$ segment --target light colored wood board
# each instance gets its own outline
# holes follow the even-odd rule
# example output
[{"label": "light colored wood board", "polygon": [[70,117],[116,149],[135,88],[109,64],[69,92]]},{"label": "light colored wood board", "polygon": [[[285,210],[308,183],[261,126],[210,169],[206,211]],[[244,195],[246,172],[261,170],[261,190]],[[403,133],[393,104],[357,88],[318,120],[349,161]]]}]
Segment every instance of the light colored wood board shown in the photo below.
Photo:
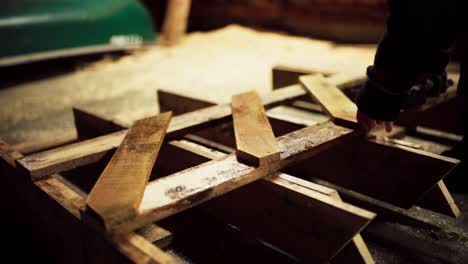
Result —
[{"label": "light colored wood board", "polygon": [[174,115],[178,115],[197,110],[212,106],[217,104],[215,103],[198,99],[178,94],[168,91],[162,89],[158,89],[157,95],[159,106],[160,111],[163,112],[168,111],[172,111]]},{"label": "light colored wood board", "polygon": [[356,118],[357,110],[357,106],[333,84],[327,81],[323,76],[317,75],[300,76],[300,82],[308,92],[324,109],[333,119],[335,123],[348,127],[355,128],[357,122]]},{"label": "light colored wood board", "polygon": [[165,136],[166,130],[170,121],[172,116],[172,112],[166,112],[153,117],[142,119],[136,122],[130,128],[123,141],[109,162],[91,191],[87,200],[87,206],[103,220],[105,226],[110,225],[115,221],[119,222],[125,219],[134,217],[137,213],[147,183]]},{"label": "light colored wood board", "polygon": [[162,248],[164,248],[168,246],[172,243],[173,238],[173,234],[167,230],[159,226],[153,225],[155,224],[151,224],[138,230],[136,233],[152,243],[155,243],[157,247]]},{"label": "light colored wood board", "polygon": [[149,263],[162,264],[175,264],[180,263],[177,259],[155,246],[150,242],[142,237],[134,233],[124,235],[124,236],[115,240],[116,245],[117,249],[128,257],[131,262],[138,264],[145,264]]},{"label": "light colored wood board", "polygon": [[294,107],[286,106],[278,106],[267,111],[267,117],[278,119],[305,126],[310,126],[325,122],[329,120],[329,117],[323,114],[316,113],[299,109]]},{"label": "light colored wood board", "polygon": [[236,154],[239,161],[256,166],[262,166],[280,159],[280,154],[273,131],[260,98],[256,92],[252,91],[235,95],[232,98],[232,102],[233,122],[237,149]]},{"label": "light colored wood board", "polygon": [[230,155],[222,160],[209,162],[157,180],[148,184],[140,208],[140,213],[136,218],[112,227],[113,232],[127,232],[145,225],[151,222],[159,220],[175,213],[194,206],[202,202],[225,193],[282,169],[295,163],[313,156],[347,138],[357,135],[347,128],[337,126],[331,123],[326,123],[321,125],[305,128],[281,137],[277,140],[281,153],[281,159],[267,166],[255,167],[248,166],[237,161],[235,155]]},{"label": "light colored wood board", "polygon": [[[330,217],[339,218],[340,216],[348,219],[347,227],[353,226],[354,219],[359,218],[358,214],[354,214],[350,206],[349,216],[340,207],[341,201],[336,191],[283,173],[275,173],[203,204],[201,207],[216,217],[222,219],[226,222],[240,228],[244,232],[262,239],[294,255],[305,262],[317,262],[321,260],[328,260],[347,244],[355,243],[360,236],[355,234],[352,241],[349,233],[350,229],[345,228],[341,223],[336,225],[328,220]],[[192,157],[201,156],[210,159],[221,159],[225,154],[183,140],[170,142],[192,153]],[[351,255],[347,253],[349,257],[363,259],[367,256],[359,256],[358,246],[364,253],[367,248],[361,238],[361,242],[348,251],[358,255]],[[331,233],[335,234],[330,240],[322,238]],[[321,199],[327,196],[326,201]],[[282,228],[287,225],[291,228]],[[322,250],[310,250],[319,248]]]},{"label": "light colored wood board", "polygon": [[358,192],[397,206],[407,209],[416,203],[420,198],[457,165],[458,161],[416,149],[402,146],[388,142],[380,142],[364,138],[358,138],[351,140],[345,141],[329,150],[323,152],[311,159],[292,167],[286,171],[302,178],[315,177]]},{"label": "light colored wood board", "polygon": [[453,198],[442,179],[437,184],[418,201],[416,205],[426,209],[456,218],[460,217],[461,215],[460,211]]},{"label": "light colored wood board", "polygon": [[[18,160],[20,167],[25,173],[35,179],[46,177],[50,175],[93,163],[101,159],[107,152],[112,150],[119,146],[128,130],[123,130],[108,135],[83,141],[46,151],[27,156],[22,159]],[[223,104],[210,107],[177,116],[172,119],[167,131],[166,138],[175,138],[197,130],[227,121],[231,116],[231,109],[230,104]],[[266,108],[273,107],[286,101],[305,95],[305,91],[299,85],[295,85],[276,90],[261,97]]]},{"label": "light colored wood board", "polygon": [[22,159],[18,160],[19,168],[23,169],[25,173],[31,176],[35,180],[43,178],[53,174],[69,170],[88,164],[94,163],[98,161],[110,151],[118,147],[124,138],[127,131],[125,130],[107,135],[72,144],[42,152],[27,156]]},{"label": "light colored wood board", "polygon": [[2,140],[0,138],[0,158],[1,158],[7,162],[7,163],[13,167],[16,167],[16,160],[24,157],[23,156],[23,155],[14,149],[13,148],[13,147]]},{"label": "light colored wood board", "polygon": [[174,45],[181,41],[184,36],[186,32],[190,10],[191,0],[169,0],[167,6],[166,13],[162,28],[162,36],[160,37],[159,44],[166,45]]}]

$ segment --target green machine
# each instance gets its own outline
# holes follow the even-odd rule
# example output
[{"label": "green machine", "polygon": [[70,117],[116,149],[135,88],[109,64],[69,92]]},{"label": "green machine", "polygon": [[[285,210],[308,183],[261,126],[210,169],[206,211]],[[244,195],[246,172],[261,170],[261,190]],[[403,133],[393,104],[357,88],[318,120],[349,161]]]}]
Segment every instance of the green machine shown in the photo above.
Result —
[{"label": "green machine", "polygon": [[27,63],[39,60],[69,56],[121,50],[134,49],[150,43],[154,43],[156,39],[155,31],[152,26],[152,20],[144,6],[137,0],[4,0],[0,5],[0,66],[6,66]]}]

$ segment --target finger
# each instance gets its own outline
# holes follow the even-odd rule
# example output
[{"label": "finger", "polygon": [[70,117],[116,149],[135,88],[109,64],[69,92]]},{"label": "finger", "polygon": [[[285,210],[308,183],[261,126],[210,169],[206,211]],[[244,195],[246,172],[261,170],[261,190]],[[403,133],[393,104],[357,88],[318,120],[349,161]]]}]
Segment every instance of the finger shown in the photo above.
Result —
[{"label": "finger", "polygon": [[363,131],[367,132],[368,130],[368,128],[366,122],[362,120],[358,120],[359,129],[360,127]]},{"label": "finger", "polygon": [[393,122],[391,121],[389,122],[385,122],[385,127],[387,132],[390,133],[393,129]]},{"label": "finger", "polygon": [[384,122],[379,120],[377,120],[376,123],[378,125],[383,125]]}]

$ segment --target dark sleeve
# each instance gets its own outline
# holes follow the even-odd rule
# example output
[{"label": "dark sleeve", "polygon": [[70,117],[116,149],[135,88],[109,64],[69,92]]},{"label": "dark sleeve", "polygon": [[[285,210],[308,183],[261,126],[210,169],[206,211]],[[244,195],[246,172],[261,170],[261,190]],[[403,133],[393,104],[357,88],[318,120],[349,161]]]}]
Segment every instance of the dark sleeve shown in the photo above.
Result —
[{"label": "dark sleeve", "polygon": [[[389,0],[389,6],[390,14],[387,21],[387,29],[379,44],[373,66],[369,67],[367,72],[368,80],[363,86],[357,98],[357,104],[360,111],[377,120],[391,121],[396,119],[411,87],[415,84],[420,76],[443,73],[448,62],[448,49],[452,43],[456,27],[456,0],[450,0],[410,0]],[[376,78],[375,72],[382,73],[383,77]]]}]

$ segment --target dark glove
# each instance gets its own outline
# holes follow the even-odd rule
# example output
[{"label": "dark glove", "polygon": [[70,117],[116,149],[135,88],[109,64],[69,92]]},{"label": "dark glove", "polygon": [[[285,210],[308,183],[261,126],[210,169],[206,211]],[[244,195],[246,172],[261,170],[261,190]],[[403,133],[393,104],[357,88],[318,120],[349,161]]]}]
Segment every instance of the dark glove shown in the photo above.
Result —
[{"label": "dark glove", "polygon": [[[359,111],[360,112],[365,114],[370,118],[381,121],[393,121],[397,119],[399,113],[402,108],[407,96],[407,90],[409,90],[410,85],[406,84],[399,84],[398,81],[389,82],[385,83],[376,79],[374,75],[374,69],[371,65],[367,70],[368,79],[362,87],[357,97],[356,101]],[[396,91],[404,91],[402,92],[394,92]],[[408,86],[408,88],[402,86]]]},{"label": "dark glove", "polygon": [[446,92],[448,88],[454,84],[452,80],[448,79],[446,71],[443,71],[442,73],[429,75],[423,82],[414,85],[409,89],[408,94],[402,107],[405,109],[416,107],[424,104],[428,97],[436,97]]}]

